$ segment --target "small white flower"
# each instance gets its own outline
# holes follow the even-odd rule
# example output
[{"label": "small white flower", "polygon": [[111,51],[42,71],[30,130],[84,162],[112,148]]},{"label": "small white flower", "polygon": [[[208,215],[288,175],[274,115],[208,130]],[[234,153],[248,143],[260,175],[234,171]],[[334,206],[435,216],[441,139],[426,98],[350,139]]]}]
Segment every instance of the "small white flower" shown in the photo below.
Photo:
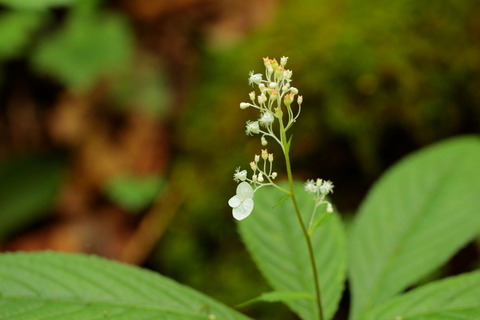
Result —
[{"label": "small white flower", "polygon": [[260,131],[259,125],[258,121],[247,121],[246,124],[246,134],[249,135],[258,134]]},{"label": "small white flower", "polygon": [[287,63],[288,59],[288,57],[282,56],[280,60],[280,64],[284,67]]},{"label": "small white flower", "polygon": [[249,84],[251,85],[255,84],[259,85],[262,80],[262,74],[258,73],[259,74],[254,74],[254,71],[251,71],[249,74]]},{"label": "small white flower", "polygon": [[240,168],[238,168],[235,170],[234,177],[234,181],[236,182],[245,181],[247,178],[247,171],[245,170],[240,171]]},{"label": "small white flower", "polygon": [[256,99],[255,92],[253,91],[249,93],[249,96],[253,103],[254,101],[255,103],[255,97]]},{"label": "small white flower", "polygon": [[323,181],[322,185],[319,188],[319,190],[321,194],[325,195],[329,193],[333,193],[333,190],[334,186],[332,182],[328,180],[327,181]]},{"label": "small white flower", "polygon": [[236,191],[236,195],[229,199],[228,203],[231,208],[232,206],[232,212],[234,219],[241,220],[249,216],[253,209],[254,205],[253,196],[254,192],[250,184],[246,182],[241,182],[237,187]]},{"label": "small white flower", "polygon": [[315,182],[312,180],[307,180],[305,184],[305,191],[309,193],[317,193],[317,192],[319,189]]},{"label": "small white flower", "polygon": [[272,172],[271,177],[273,179],[275,179],[277,176],[277,172]]},{"label": "small white flower", "polygon": [[258,119],[259,124],[266,127],[274,122],[274,118],[273,114],[267,111],[263,113],[262,114],[259,120]]}]

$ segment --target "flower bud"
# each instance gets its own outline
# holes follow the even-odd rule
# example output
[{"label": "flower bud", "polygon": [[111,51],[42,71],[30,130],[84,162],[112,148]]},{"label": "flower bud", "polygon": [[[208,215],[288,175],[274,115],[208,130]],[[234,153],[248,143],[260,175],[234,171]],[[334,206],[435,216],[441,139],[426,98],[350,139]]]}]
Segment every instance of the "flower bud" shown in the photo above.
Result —
[{"label": "flower bud", "polygon": [[260,156],[259,155],[255,155],[254,158],[255,163],[258,163],[260,159]]},{"label": "flower bud", "polygon": [[256,98],[255,93],[256,92],[251,91],[253,92],[250,92],[249,96],[252,102],[256,101],[255,100],[255,96]]},{"label": "flower bud", "polygon": [[261,138],[261,144],[262,146],[266,146],[268,143],[268,142],[263,135]]},{"label": "flower bud", "polygon": [[263,160],[267,160],[268,157],[268,153],[267,149],[262,149],[261,152],[261,156]]},{"label": "flower bud", "polygon": [[275,179],[277,176],[277,172],[272,172],[271,177],[273,179]]},{"label": "flower bud", "polygon": [[257,180],[259,182],[263,182],[264,181],[263,174],[261,173],[259,173]]},{"label": "flower bud", "polygon": [[271,164],[272,163],[274,158],[272,153],[271,153],[269,154],[268,155],[268,160]]},{"label": "flower bud", "polygon": [[263,93],[264,92],[266,88],[264,84],[262,83],[261,82],[258,86],[258,87],[261,93],[262,92]]},{"label": "flower bud", "polygon": [[274,89],[277,87],[277,83],[276,82],[272,82],[270,83],[269,84],[269,88]]},{"label": "flower bud", "polygon": [[251,168],[254,172],[257,170],[257,166],[255,162],[254,163],[253,161],[249,163]]},{"label": "flower bud", "polygon": [[267,100],[267,98],[263,92],[262,94],[257,97],[259,105],[260,104],[264,104]]},{"label": "flower bud", "polygon": [[287,64],[288,58],[289,57],[282,56],[280,62],[281,66],[283,66],[283,67]]},{"label": "flower bud", "polygon": [[271,97],[272,101],[275,101],[277,99],[278,95],[278,91],[276,90],[272,90],[270,94],[270,99]]},{"label": "flower bud", "polygon": [[290,88],[290,84],[288,83],[286,84],[282,87],[283,92],[284,91],[286,91]]},{"label": "flower bud", "polygon": [[303,96],[298,96],[297,101],[298,104],[301,105],[303,101]]},{"label": "flower bud", "polygon": [[240,107],[241,109],[245,109],[249,107],[251,105],[248,103],[242,102],[241,104],[240,102]]},{"label": "flower bud", "polygon": [[294,87],[291,87],[290,90],[291,93],[295,95],[298,94],[298,89]]},{"label": "flower bud", "polygon": [[284,97],[284,104],[287,106],[291,106],[289,105],[293,102],[294,96],[294,94],[290,93],[291,94],[286,94]]}]

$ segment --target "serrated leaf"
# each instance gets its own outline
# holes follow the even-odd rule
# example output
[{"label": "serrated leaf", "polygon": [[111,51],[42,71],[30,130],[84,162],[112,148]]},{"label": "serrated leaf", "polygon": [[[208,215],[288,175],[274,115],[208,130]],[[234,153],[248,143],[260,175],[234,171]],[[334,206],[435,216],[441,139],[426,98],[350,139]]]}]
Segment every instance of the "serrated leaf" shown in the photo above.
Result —
[{"label": "serrated leaf", "polygon": [[63,157],[51,154],[33,154],[17,158],[12,158],[0,164],[0,240],[37,219],[43,211],[51,206],[60,189],[65,169],[65,163]]},{"label": "serrated leaf", "polygon": [[353,300],[351,319],[357,319],[362,313],[383,302],[415,283],[430,272],[437,268],[480,232],[480,199],[477,194],[480,189],[480,139],[476,137],[462,137],[440,143],[410,155],[390,169],[374,186],[362,204],[351,229],[350,246],[350,275]]},{"label": "serrated leaf", "polygon": [[248,319],[248,318],[191,289],[153,272],[91,256],[78,255],[49,252],[40,253],[0,254],[0,318],[20,320],[35,319],[70,319],[89,320],[106,318],[115,320],[164,319],[178,320],[203,319]]},{"label": "serrated leaf", "polygon": [[47,9],[53,7],[68,6],[78,1],[79,0],[0,0],[0,4],[4,5],[13,9],[29,10],[32,9]]},{"label": "serrated leaf", "polygon": [[264,293],[257,297],[237,306],[240,307],[246,306],[258,302],[283,302],[295,300],[315,300],[315,297],[308,293],[302,292],[278,291],[274,291],[272,292],[268,292]]},{"label": "serrated leaf", "polygon": [[[261,188],[254,196],[255,206],[254,210],[248,218],[238,223],[241,236],[258,267],[273,289],[277,291],[304,292],[315,297],[312,272],[307,247],[291,201],[285,201],[280,206],[273,208],[278,198],[282,196],[282,192],[273,188]],[[324,311],[327,319],[331,319],[336,310],[343,290],[346,268],[346,244],[342,225],[338,215],[334,215],[331,220],[313,233],[312,238],[321,286]],[[308,299],[284,301],[290,308],[304,319],[313,319],[318,318],[315,301]],[[295,183],[295,193],[304,219],[308,224],[314,205],[312,197],[303,190],[303,184]],[[325,208],[320,207],[318,214],[324,214]],[[282,186],[288,188],[287,184]]]},{"label": "serrated leaf", "polygon": [[480,271],[478,271],[457,276],[451,277],[428,284],[391,300],[376,308],[366,315],[362,320],[457,320],[461,319],[466,320],[475,320],[480,319]]}]

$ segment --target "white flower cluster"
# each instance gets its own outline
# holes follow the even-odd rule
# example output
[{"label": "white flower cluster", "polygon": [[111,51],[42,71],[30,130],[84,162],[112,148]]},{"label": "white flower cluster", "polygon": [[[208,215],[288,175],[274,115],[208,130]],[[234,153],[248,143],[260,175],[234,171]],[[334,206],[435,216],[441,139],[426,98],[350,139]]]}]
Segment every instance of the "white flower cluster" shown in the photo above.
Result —
[{"label": "white flower cluster", "polygon": [[333,193],[334,186],[332,182],[328,180],[317,179],[316,181],[312,180],[307,180],[305,184],[305,190],[306,192],[314,194],[315,207],[316,207],[322,204],[327,204],[327,212],[333,212],[333,208],[330,202],[324,199],[329,193]]},{"label": "white flower cluster", "polygon": [[235,182],[241,182],[237,188],[236,195],[231,198],[228,203],[232,208],[233,215],[238,221],[248,217],[253,209],[253,195],[255,191],[262,187],[273,184],[273,180],[277,177],[277,173],[273,171],[273,161],[275,157],[265,149],[261,151],[261,155],[255,155],[254,160],[250,163],[250,167],[253,172],[250,179],[246,170],[236,169],[233,177]]},{"label": "white flower cluster", "polygon": [[[261,134],[261,143],[264,147],[268,142],[266,138],[270,137],[276,140],[283,147],[280,137],[275,134],[273,127],[275,120],[281,121],[286,131],[291,127],[300,114],[303,98],[298,96],[298,89],[291,86],[292,71],[285,68],[288,58],[282,57],[279,64],[275,59],[269,59],[268,57],[263,59],[266,70],[265,75],[266,79],[263,79],[263,74],[256,74],[251,70],[249,80],[250,85],[255,85],[259,88],[259,93],[253,91],[249,94],[250,102],[244,102],[240,103],[240,108],[245,109],[251,107],[259,110],[260,114],[258,119],[254,121],[247,121],[245,130],[247,135]],[[295,113],[292,109],[292,104],[296,97],[298,107]],[[289,118],[285,120],[283,119],[284,109]],[[284,106],[282,108],[282,101]]]}]

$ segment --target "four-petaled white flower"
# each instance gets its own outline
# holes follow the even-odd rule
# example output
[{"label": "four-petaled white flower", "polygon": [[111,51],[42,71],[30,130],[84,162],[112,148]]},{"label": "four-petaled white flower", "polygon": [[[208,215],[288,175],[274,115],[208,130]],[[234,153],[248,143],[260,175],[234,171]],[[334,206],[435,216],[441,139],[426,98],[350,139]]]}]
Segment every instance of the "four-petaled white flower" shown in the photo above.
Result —
[{"label": "four-petaled white flower", "polygon": [[253,197],[254,193],[253,189],[249,183],[245,182],[241,182],[237,187],[236,191],[236,195],[229,199],[228,204],[232,209],[233,217],[238,220],[241,220],[249,216],[253,209],[254,205]]}]

